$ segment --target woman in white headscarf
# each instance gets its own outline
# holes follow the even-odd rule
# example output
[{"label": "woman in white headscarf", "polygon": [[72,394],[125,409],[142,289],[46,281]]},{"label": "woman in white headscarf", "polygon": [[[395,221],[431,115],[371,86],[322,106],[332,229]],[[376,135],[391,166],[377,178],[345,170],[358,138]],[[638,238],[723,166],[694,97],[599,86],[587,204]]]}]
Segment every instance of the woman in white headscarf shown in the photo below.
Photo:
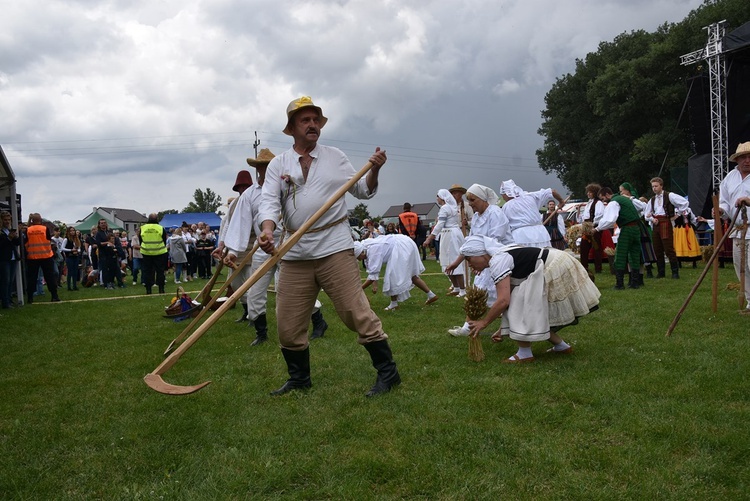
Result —
[{"label": "woman in white headscarf", "polygon": [[526,192],[516,185],[512,179],[502,182],[500,189],[502,196],[506,203],[503,205],[502,209],[508,220],[513,238],[516,244],[523,246],[538,247],[551,247],[549,234],[543,225],[540,216],[540,208],[545,206],[548,201],[555,198],[561,207],[565,201],[556,190],[547,188],[533,192]]},{"label": "woman in white headscarf", "polygon": [[[514,243],[511,233],[508,220],[502,210],[497,204],[499,200],[497,195],[491,188],[474,183],[467,191],[466,198],[474,213],[471,222],[470,236],[484,236],[492,238],[502,245],[510,245]],[[474,286],[485,290],[488,294],[488,305],[494,303],[496,296],[494,283],[488,278],[488,274],[474,276]],[[455,326],[447,331],[453,336],[467,336],[470,332],[468,321],[465,321],[463,325]],[[451,272],[455,269],[464,269],[461,265],[464,260],[464,256],[459,254],[458,258],[448,267],[446,271]]]},{"label": "woman in white headscarf", "polygon": [[469,236],[460,250],[472,269],[479,274],[487,274],[496,287],[497,298],[483,319],[469,322],[472,338],[502,314],[501,330],[492,335],[493,341],[501,341],[501,335],[509,335],[518,345],[518,352],[502,362],[507,363],[529,362],[534,360],[530,342],[548,340],[554,345],[546,352],[558,354],[569,354],[574,350],[556,333],[563,327],[576,324],[579,318],[598,308],[600,293],[578,261],[566,252],[553,249],[543,249],[532,247],[504,247],[489,237]]},{"label": "woman in white headscarf", "polygon": [[400,303],[410,298],[410,290],[415,286],[427,294],[426,306],[433,303],[439,299],[419,276],[426,270],[420,258],[419,249],[409,235],[391,234],[372,239],[354,242],[354,254],[357,259],[363,260],[368,276],[362,286],[363,290],[372,285],[373,293],[377,293],[377,284],[382,266],[386,266],[383,278],[382,293],[391,297],[391,302],[384,310],[391,311],[397,309]]},{"label": "woman in white headscarf", "polygon": [[465,296],[465,288],[463,270],[453,269],[450,273],[446,269],[458,258],[464,239],[460,226],[458,206],[455,199],[447,189],[440,189],[437,194],[437,202],[440,206],[437,221],[431,233],[423,243],[423,247],[429,247],[432,241],[438,238],[440,242],[440,256],[439,260],[443,271],[447,274],[453,287],[449,295],[461,297]]}]

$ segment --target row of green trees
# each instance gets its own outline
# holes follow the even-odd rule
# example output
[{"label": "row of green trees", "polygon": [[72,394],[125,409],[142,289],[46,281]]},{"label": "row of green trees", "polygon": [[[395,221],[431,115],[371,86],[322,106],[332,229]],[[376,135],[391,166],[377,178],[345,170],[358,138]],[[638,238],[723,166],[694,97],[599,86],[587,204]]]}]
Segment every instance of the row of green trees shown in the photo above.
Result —
[{"label": "row of green trees", "polygon": [[690,13],[683,21],[675,24],[664,24],[654,32],[636,31],[619,35],[613,41],[600,43],[598,50],[577,61],[575,71],[559,78],[545,97],[546,108],[542,112],[543,123],[538,131],[544,138],[544,146],[536,152],[539,164],[545,172],[555,174],[575,197],[583,197],[586,183],[597,182],[614,187],[625,181],[631,182],[641,192],[645,192],[651,177],[659,175],[668,181],[671,167],[684,167],[692,154],[689,119],[686,114],[679,120],[688,89],[687,78],[709,71],[706,65],[680,66],[680,56],[706,46],[707,39],[706,26],[726,19],[730,30],[750,21],[750,0],[705,0],[704,4]]}]

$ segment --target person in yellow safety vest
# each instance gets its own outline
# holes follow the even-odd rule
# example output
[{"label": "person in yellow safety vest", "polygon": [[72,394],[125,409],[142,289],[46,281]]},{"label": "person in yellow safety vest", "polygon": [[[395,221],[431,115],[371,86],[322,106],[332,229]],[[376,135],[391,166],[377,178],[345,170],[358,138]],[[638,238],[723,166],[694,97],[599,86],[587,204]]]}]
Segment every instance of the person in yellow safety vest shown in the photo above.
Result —
[{"label": "person in yellow safety vest", "polygon": [[26,232],[26,241],[25,245],[27,269],[27,303],[32,304],[39,271],[41,267],[46,284],[52,297],[51,302],[59,302],[57,283],[57,278],[54,271],[54,255],[51,242],[51,234],[48,228],[42,224],[42,216],[38,213],[31,213],[29,219],[29,226]]},{"label": "person in yellow safety vest", "polygon": [[166,245],[166,232],[164,228],[158,224],[158,215],[152,212],[148,217],[148,222],[140,227],[141,244],[140,249],[142,256],[142,275],[146,291],[146,294],[151,294],[153,285],[157,285],[160,294],[165,292],[165,272],[168,260],[168,255]]}]

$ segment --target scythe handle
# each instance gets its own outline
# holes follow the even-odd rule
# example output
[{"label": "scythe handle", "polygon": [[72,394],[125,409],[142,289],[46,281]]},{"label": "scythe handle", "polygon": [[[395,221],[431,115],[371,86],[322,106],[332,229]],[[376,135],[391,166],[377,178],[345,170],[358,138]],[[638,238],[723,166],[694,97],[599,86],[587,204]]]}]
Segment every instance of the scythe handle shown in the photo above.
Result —
[{"label": "scythe handle", "polygon": [[[705,266],[695,285],[694,285],[685,301],[670,325],[665,337],[669,337],[679,321],[681,317],[695,293],[710,269],[713,262],[717,257],[721,248],[731,231],[726,231],[721,239],[716,245],[714,251]],[[729,227],[734,226],[740,211],[737,211]]]},{"label": "scythe handle", "polygon": [[234,279],[240,272],[240,271],[252,257],[259,247],[257,239],[250,252],[246,254],[228,277],[222,286],[218,289],[213,297],[209,296],[213,286],[216,281],[223,264],[223,255],[210,282],[204,287],[204,291],[209,291],[203,299],[201,303],[202,308],[189,324],[169,345],[164,352],[164,356],[169,355],[191,330],[203,317],[218,300],[221,295],[231,284]]}]

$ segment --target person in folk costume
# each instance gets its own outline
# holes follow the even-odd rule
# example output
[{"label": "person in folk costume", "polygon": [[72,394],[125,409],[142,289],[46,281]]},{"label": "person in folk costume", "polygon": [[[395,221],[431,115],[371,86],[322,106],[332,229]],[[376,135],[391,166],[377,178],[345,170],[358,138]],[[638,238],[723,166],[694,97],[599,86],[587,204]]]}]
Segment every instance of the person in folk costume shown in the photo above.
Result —
[{"label": "person in folk costume", "polygon": [[[508,220],[501,208],[497,204],[499,199],[496,193],[489,187],[477,184],[473,184],[467,191],[467,200],[471,206],[473,213],[470,230],[470,236],[484,236],[492,238],[502,245],[510,245],[514,244]],[[495,285],[489,278],[489,274],[474,275],[474,286],[485,290],[488,295],[488,305],[492,304],[496,298]],[[455,337],[468,335],[470,331],[468,320],[465,320],[464,324],[448,329],[448,333]],[[465,259],[460,253],[458,257],[448,268],[449,272],[460,267]]]},{"label": "person in folk costume", "polygon": [[[321,287],[331,300],[338,315],[347,327],[358,335],[358,342],[366,349],[377,372],[376,382],[365,395],[371,397],[385,393],[401,383],[401,378],[381,321],[373,311],[362,288],[358,262],[355,258],[345,198],[340,197],[283,257],[277,289],[276,302],[279,342],[290,378],[271,395],[278,395],[311,387],[310,353],[307,325]],[[328,120],[308,95],[291,101],[286,110],[287,124],[283,132],[294,139],[293,145],[270,161],[264,183],[260,208],[260,217],[262,233],[261,248],[269,254],[275,250],[273,231],[281,214],[285,232],[291,235],[314,215],[358,173],[342,150],[318,143],[321,132]],[[370,199],[377,193],[379,173],[387,160],[386,152],[378,147],[370,158],[371,170],[347,191],[358,199]]]},{"label": "person in folk costume", "polygon": [[683,197],[674,193],[664,190],[664,183],[662,178],[656,177],[651,179],[651,185],[654,196],[649,201],[644,212],[645,219],[652,224],[654,230],[653,235],[653,242],[657,261],[657,278],[665,278],[665,254],[669,261],[673,279],[679,279],[679,262],[674,247],[674,234],[673,227],[675,219],[686,213],[689,209],[688,201]]},{"label": "person in folk costume", "polygon": [[623,283],[625,271],[630,270],[628,287],[638,289],[643,283],[643,275],[640,270],[642,260],[641,247],[641,228],[642,222],[638,211],[630,198],[620,195],[614,195],[611,189],[607,187],[602,187],[598,195],[599,199],[606,204],[604,213],[594,231],[601,231],[618,226],[620,231],[615,252],[614,265],[616,273],[616,284],[614,288],[619,291],[625,288]]},{"label": "person in folk costume", "polygon": [[[592,258],[594,262],[594,273],[602,273],[602,261],[606,258],[605,249],[610,248],[614,248],[614,244],[612,240],[612,233],[609,229],[589,235],[585,235],[581,238],[580,251],[580,260],[584,268],[588,270],[588,264]],[[601,187],[598,183],[590,183],[585,188],[586,195],[588,199],[583,208],[578,214],[578,224],[590,223],[593,228],[597,226],[604,212],[604,204],[596,197]]]},{"label": "person in folk costume", "polygon": [[468,201],[463,198],[467,191],[464,187],[458,184],[453,184],[448,190],[454,198],[459,209],[460,223],[461,226],[464,231],[464,236],[466,236],[470,227],[470,223],[473,216],[473,210],[468,202]]},{"label": "person in folk costume", "polygon": [[560,250],[565,250],[565,238],[566,230],[564,217],[562,217],[562,211],[557,206],[554,201],[550,200],[547,204],[547,213],[542,215],[543,224],[547,230],[550,238],[551,247]]},{"label": "person in folk costume", "polygon": [[449,295],[460,297],[465,297],[465,286],[463,270],[455,269],[447,271],[449,265],[455,261],[460,253],[460,248],[464,240],[460,225],[460,213],[454,197],[445,189],[440,189],[437,194],[437,202],[440,207],[436,223],[431,232],[423,244],[427,248],[434,239],[439,238],[440,244],[440,255],[439,260],[442,270],[449,278],[453,287]]},{"label": "person in folk costume", "polygon": [[367,239],[362,241],[354,242],[354,254],[357,259],[363,260],[368,276],[362,286],[363,290],[372,285],[373,294],[377,292],[377,284],[382,266],[386,265],[383,281],[382,293],[390,297],[391,301],[384,311],[393,311],[399,307],[399,303],[409,299],[411,289],[416,286],[427,294],[426,306],[435,302],[439,299],[419,276],[426,270],[420,259],[419,250],[413,240],[407,235],[393,234],[382,236],[376,239]]},{"label": "person in folk costume", "polygon": [[[643,223],[640,227],[641,233],[641,242],[642,268],[640,272],[641,278],[644,274],[650,278],[654,278],[653,273],[653,264],[656,260],[655,254],[652,241],[653,239],[651,227],[646,222],[643,216],[647,203],[646,199],[642,199],[638,197],[638,193],[631,183],[625,182],[619,186],[619,193],[630,200],[639,215],[640,219]],[[645,284],[641,281],[641,287]]]},{"label": "person in folk costume", "polygon": [[494,239],[482,236],[469,236],[460,250],[476,274],[488,273],[496,288],[497,299],[482,319],[469,322],[471,330],[470,335],[475,338],[486,326],[502,315],[501,329],[492,336],[492,340],[499,343],[506,334],[518,344],[518,351],[502,363],[518,363],[534,361],[531,342],[547,340],[554,345],[546,352],[557,354],[570,354],[574,349],[557,334],[563,327],[576,324],[579,318],[598,308],[600,293],[578,260],[568,253],[550,248],[502,246]]},{"label": "person in folk costume", "polygon": [[[274,266],[249,289],[245,295],[246,318],[256,331],[256,337],[250,346],[256,346],[264,343],[268,340],[267,299],[269,284],[279,266]],[[232,255],[242,251],[242,243],[247,241],[246,246],[250,246],[249,242],[254,241],[254,236],[260,234],[260,222],[256,216],[249,220],[246,211],[242,210],[234,224],[230,223],[225,239],[225,244],[229,250],[227,257],[233,263]],[[247,164],[256,169],[257,177],[257,182],[248,188],[242,195],[241,203],[250,203],[252,216],[259,214],[262,193],[262,189],[268,164],[275,156],[270,150],[263,148],[256,158],[247,158]],[[312,340],[323,336],[328,327],[320,309],[323,305],[317,300],[312,315],[313,330],[309,336]],[[253,255],[248,277],[252,275],[271,256],[259,248]],[[277,238],[281,238],[282,228],[280,220],[273,234]]]},{"label": "person in folk costume", "polygon": [[[252,176],[248,170],[240,170],[237,175],[232,190],[238,193],[238,197],[230,199],[228,206],[228,212],[220,224],[218,245],[211,255],[218,260],[228,258],[225,262],[230,266],[234,266],[236,262],[242,261],[246,255],[248,246],[252,246],[256,235],[249,235],[252,229],[253,211],[249,195],[243,199],[243,195],[253,184]],[[232,290],[238,289],[250,275],[252,262],[248,262],[243,268],[242,272],[236,276],[231,285]],[[243,309],[243,313],[240,318],[236,319],[237,324],[247,321],[247,295],[243,295],[240,299],[240,303]],[[231,258],[227,248],[226,242],[231,225],[232,230],[231,239],[234,247]],[[243,242],[239,242],[241,236],[248,238]],[[236,224],[232,223],[236,218]]]},{"label": "person in folk costume", "polygon": [[692,268],[697,268],[697,261],[702,258],[702,254],[696,234],[697,218],[689,207],[686,213],[676,218],[674,222],[674,231],[673,240],[675,252],[679,263],[686,262],[692,262]]},{"label": "person in folk costume", "polygon": [[[730,221],[734,219],[737,212],[742,209],[746,211],[750,203],[750,141],[738,145],[736,152],[729,157],[729,161],[737,163],[736,167],[725,176],[720,185],[719,206],[720,215],[723,221]],[[746,303],[744,313],[750,312],[750,241],[750,232],[745,228],[744,241],[742,233],[744,222],[741,215],[736,218],[734,227],[730,229],[733,248],[733,263],[738,278],[742,277],[743,251],[744,253],[744,288]]]},{"label": "person in folk costume", "polygon": [[540,216],[539,208],[546,205],[547,201],[554,198],[562,207],[564,200],[556,190],[547,188],[532,192],[526,192],[515,184],[513,180],[502,181],[500,189],[502,196],[506,203],[501,207],[508,220],[513,239],[517,245],[542,248],[551,246],[549,234],[543,225]]}]

